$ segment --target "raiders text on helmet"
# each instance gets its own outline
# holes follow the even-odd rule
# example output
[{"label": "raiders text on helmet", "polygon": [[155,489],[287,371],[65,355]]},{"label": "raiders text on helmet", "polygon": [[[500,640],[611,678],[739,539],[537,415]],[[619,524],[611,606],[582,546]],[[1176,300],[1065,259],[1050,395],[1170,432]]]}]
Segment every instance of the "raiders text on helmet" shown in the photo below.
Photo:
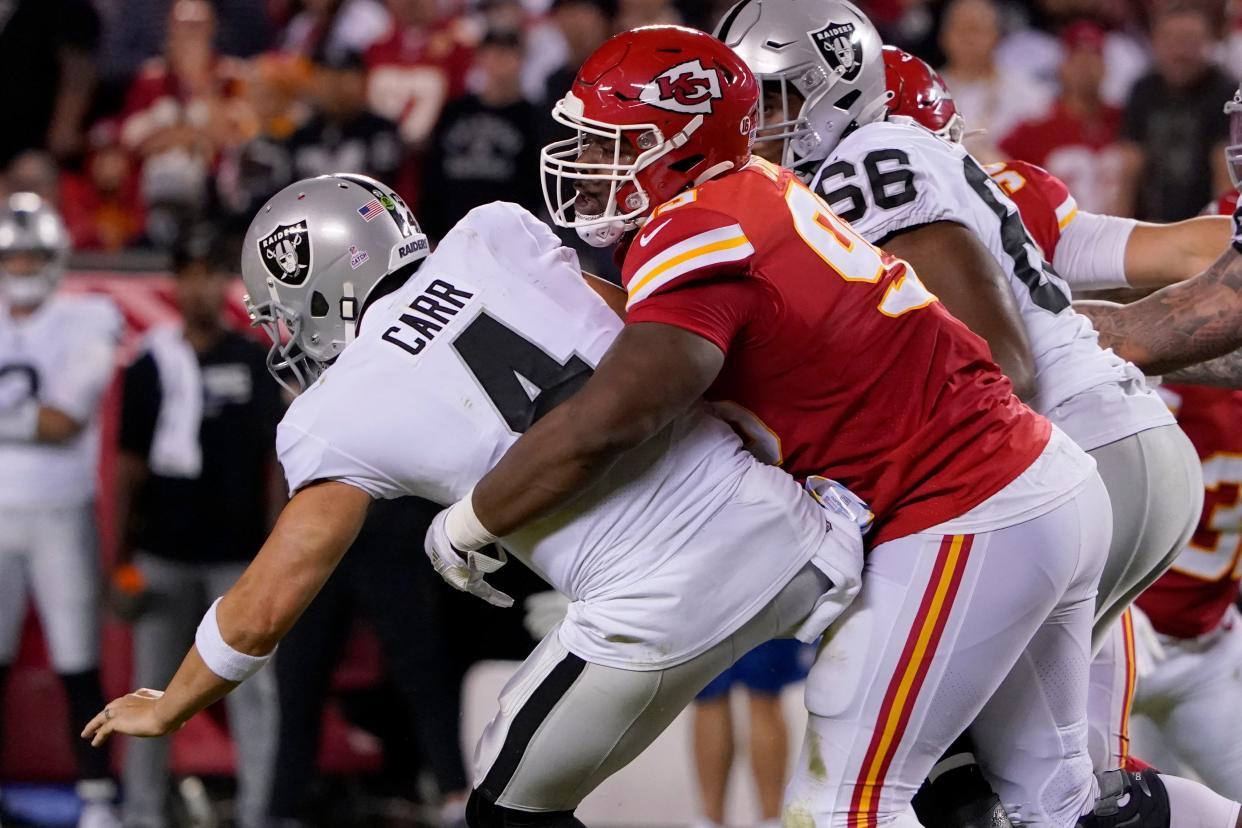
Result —
[{"label": "raiders text on helmet", "polygon": [[[574,228],[591,244],[602,247],[616,242],[625,231],[639,227],[654,208],[680,192],[747,163],[757,109],[758,87],[750,72],[734,53],[706,33],[675,26],[647,26],[623,33],[607,41],[583,64],[568,94],[553,106],[553,119],[574,130],[576,136],[544,147],[541,156],[545,200],[555,224]],[[575,212],[576,184],[588,182],[605,190],[599,214]],[[581,160],[587,142],[607,145],[611,161],[587,163]]]},{"label": "raiders text on helmet", "polygon": [[404,201],[386,185],[361,175],[336,174],[295,182],[272,198],[251,222],[242,250],[242,273],[247,291],[245,303],[254,325],[262,326],[272,341],[267,365],[277,380],[295,393],[305,389],[353,338],[362,306],[376,284],[390,273],[414,265],[429,253],[428,241]]},{"label": "raiders text on helmet", "polygon": [[782,162],[788,166],[824,160],[852,127],[882,119],[887,98],[879,34],[865,15],[847,0],[741,0],[724,15],[717,27],[717,36],[740,55],[761,83],[765,94],[772,92],[780,97],[780,113],[775,119],[761,118],[756,140],[783,142]]},{"label": "raiders text on helmet", "polygon": [[[11,306],[28,308],[41,304],[54,290],[65,268],[71,247],[68,233],[56,209],[32,192],[14,193],[0,205],[0,297]],[[33,271],[17,273],[11,270],[11,258],[17,254],[32,254],[42,260]]]}]

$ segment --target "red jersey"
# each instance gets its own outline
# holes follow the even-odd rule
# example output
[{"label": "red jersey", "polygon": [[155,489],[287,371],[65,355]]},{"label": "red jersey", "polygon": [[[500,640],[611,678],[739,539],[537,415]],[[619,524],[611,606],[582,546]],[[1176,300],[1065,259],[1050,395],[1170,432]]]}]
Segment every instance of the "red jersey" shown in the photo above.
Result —
[{"label": "red jersey", "polygon": [[1091,201],[1086,208],[1092,212],[1109,213],[1116,203],[1122,178],[1122,155],[1117,144],[1122,112],[1118,109],[1104,106],[1096,119],[1084,120],[1070,112],[1059,102],[1046,117],[1021,123],[999,143],[999,147],[1006,156],[1023,160],[1047,169],[1070,184],[1071,188]]},{"label": "red jersey", "polygon": [[471,39],[464,23],[452,18],[431,27],[396,27],[385,37],[370,47],[365,56],[368,72],[368,103],[372,110],[398,124],[402,139],[409,144],[418,145],[428,137],[446,102],[465,93],[466,77],[473,60]]},{"label": "red jersey", "polygon": [[1014,480],[1040,455],[1050,436],[1050,425],[1012,396],[1010,383],[991,360],[986,343],[951,316],[905,264],[868,244],[788,171],[755,159],[741,171],[711,181],[660,206],[623,253],[622,278],[628,293],[628,323],[657,322],[687,329],[715,343],[727,356],[720,374],[706,396],[739,431],[757,456],[803,478],[819,475],[840,481],[869,503],[876,516],[874,545],[921,531],[966,513]]},{"label": "red jersey", "polygon": [[1169,571],[1136,600],[1139,606],[1150,618],[1157,632],[1181,638],[1193,638],[1214,630],[1237,595],[1242,574],[1242,428],[1242,392],[1195,386],[1164,386],[1181,427],[1194,444],[1202,461],[1206,491],[1203,511],[1196,531]]},{"label": "red jersey", "polygon": [[1040,247],[1046,261],[1052,262],[1056,246],[1064,230],[1077,216],[1078,206],[1065,183],[1044,169],[1024,161],[1012,160],[1007,162],[986,165],[985,170],[1001,187],[1018,208],[1023,223],[1032,237]]}]

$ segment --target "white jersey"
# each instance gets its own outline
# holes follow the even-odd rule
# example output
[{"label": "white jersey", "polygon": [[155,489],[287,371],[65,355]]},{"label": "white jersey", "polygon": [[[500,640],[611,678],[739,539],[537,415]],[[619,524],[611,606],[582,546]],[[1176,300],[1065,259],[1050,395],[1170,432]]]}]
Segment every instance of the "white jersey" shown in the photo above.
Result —
[{"label": "white jersey", "polygon": [[1150,428],[1175,422],[1135,366],[1099,346],[1097,334],[1087,318],[1071,309],[1069,288],[1043,256],[1022,223],[1016,206],[963,147],[940,139],[918,126],[882,121],[862,127],[846,137],[808,183],[865,238],[877,245],[901,230],[943,220],[958,223],[973,232],[991,252],[1009,278],[1030,342],[1035,361],[1037,392],[1030,405],[1066,431],[1082,448],[1089,450]]},{"label": "white jersey", "polygon": [[[413,495],[446,504],[462,498],[531,424],[586,381],[623,324],[582,280],[576,258],[545,225],[516,205],[497,203],[475,209],[456,225],[405,286],[368,309],[358,337],[316,383],[294,401],[278,430],[277,450],[292,491],[321,478],[346,482],[379,499]],[[729,426],[697,409],[618,462],[608,475],[561,511],[503,539],[503,545],[573,602],[559,634],[565,646],[586,660],[633,669],[655,669],[691,658],[726,637],[772,598],[809,559],[824,536],[823,514],[808,519],[806,539],[783,548],[763,548],[761,537],[740,555],[727,548],[733,539],[701,542],[717,524],[725,526],[754,469],[776,474],[751,458]],[[794,509],[813,503],[786,474],[777,473]],[[410,538],[412,555],[423,539]]]},{"label": "white jersey", "polygon": [[93,498],[96,486],[99,435],[97,417],[99,401],[116,370],[115,353],[123,320],[114,305],[104,296],[55,294],[29,316],[15,320],[8,308],[0,304],[0,408],[13,406],[33,397],[41,406],[55,408],[85,426],[79,435],[64,445],[0,442],[0,506],[20,508],[37,507],[54,508],[84,504]]}]

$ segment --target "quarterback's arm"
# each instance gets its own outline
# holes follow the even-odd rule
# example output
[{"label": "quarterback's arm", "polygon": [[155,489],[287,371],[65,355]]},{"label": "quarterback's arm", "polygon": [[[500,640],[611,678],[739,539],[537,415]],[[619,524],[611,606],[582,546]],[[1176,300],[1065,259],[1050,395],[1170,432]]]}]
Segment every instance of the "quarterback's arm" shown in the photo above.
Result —
[{"label": "quarterback's arm", "polygon": [[325,480],[302,489],[289,501],[263,547],[235,585],[223,597],[215,608],[212,636],[204,636],[205,618],[197,642],[216,640],[212,652],[201,653],[196,642],[163,693],[144,689],[112,701],[85,728],[82,735],[98,747],[114,733],[142,736],[160,736],[177,729],[193,715],[231,691],[241,681],[219,676],[209,665],[245,663],[270,654],[324,584],[360,530],[372,497],[350,484]]},{"label": "quarterback's arm", "polygon": [[701,336],[671,325],[646,322],[627,325],[606,353],[590,380],[574,395],[556,407],[524,434],[476,486],[470,499],[477,519],[489,533],[501,537],[560,507],[602,476],[622,453],[643,443],[696,402],[718,374],[725,358],[719,347]]},{"label": "quarterback's arm", "polygon": [[82,431],[86,424],[55,407],[40,404],[32,399],[0,411],[0,442],[44,443],[54,445],[65,444],[72,440]]},{"label": "quarterback's arm", "polygon": [[1242,391],[1242,350],[1237,350],[1223,356],[1168,373],[1162,377],[1165,381],[1174,383],[1222,387]]},{"label": "quarterback's arm", "polygon": [[1105,302],[1075,302],[1075,308],[1091,318],[1100,336],[1100,345],[1109,347],[1150,375],[1163,375],[1191,365],[1223,356],[1242,347],[1242,255],[1230,247],[1205,271],[1192,279],[1166,287],[1132,304],[1121,306]]},{"label": "quarterback's arm", "polygon": [[1034,362],[1029,341],[1006,276],[990,253],[970,231],[956,223],[942,221],[920,226],[883,240],[882,246],[888,252],[911,263],[920,279],[940,300],[951,313],[987,341],[995,361],[1009,378],[1018,397],[1025,400],[1033,396],[1036,388]]}]

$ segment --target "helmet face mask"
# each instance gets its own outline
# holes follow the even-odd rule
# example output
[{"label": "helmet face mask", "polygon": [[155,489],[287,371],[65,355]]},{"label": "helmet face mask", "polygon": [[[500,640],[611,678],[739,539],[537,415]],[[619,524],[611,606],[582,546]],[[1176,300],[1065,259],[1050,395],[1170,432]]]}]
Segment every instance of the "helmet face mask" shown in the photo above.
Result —
[{"label": "helmet face mask", "polygon": [[757,116],[758,89],[753,76],[741,61],[719,41],[702,32],[675,26],[647,26],[623,33],[604,43],[582,66],[569,93],[552,107],[555,121],[574,130],[574,137],[548,144],[541,153],[544,199],[556,225],[573,228],[589,243],[600,248],[618,242],[625,233],[641,226],[654,208],[688,188],[747,163]]},{"label": "helmet face mask", "polygon": [[1226,158],[1230,176],[1235,188],[1242,189],[1242,88],[1239,88],[1232,99],[1225,104],[1224,111],[1229,118],[1230,128],[1230,140],[1226,150]]},{"label": "helmet face mask", "polygon": [[264,330],[272,343],[267,359],[268,370],[281,385],[296,395],[313,383],[353,339],[363,305],[374,287],[389,274],[414,266],[429,253],[429,243],[403,200],[387,186],[363,176],[338,174],[299,181],[278,193],[261,209],[249,227],[242,249],[242,275],[247,291],[244,301],[253,325]]},{"label": "helmet face mask", "polygon": [[12,307],[27,309],[37,307],[53,293],[65,269],[70,249],[68,232],[55,209],[33,193],[14,193],[0,208],[0,299]]}]

